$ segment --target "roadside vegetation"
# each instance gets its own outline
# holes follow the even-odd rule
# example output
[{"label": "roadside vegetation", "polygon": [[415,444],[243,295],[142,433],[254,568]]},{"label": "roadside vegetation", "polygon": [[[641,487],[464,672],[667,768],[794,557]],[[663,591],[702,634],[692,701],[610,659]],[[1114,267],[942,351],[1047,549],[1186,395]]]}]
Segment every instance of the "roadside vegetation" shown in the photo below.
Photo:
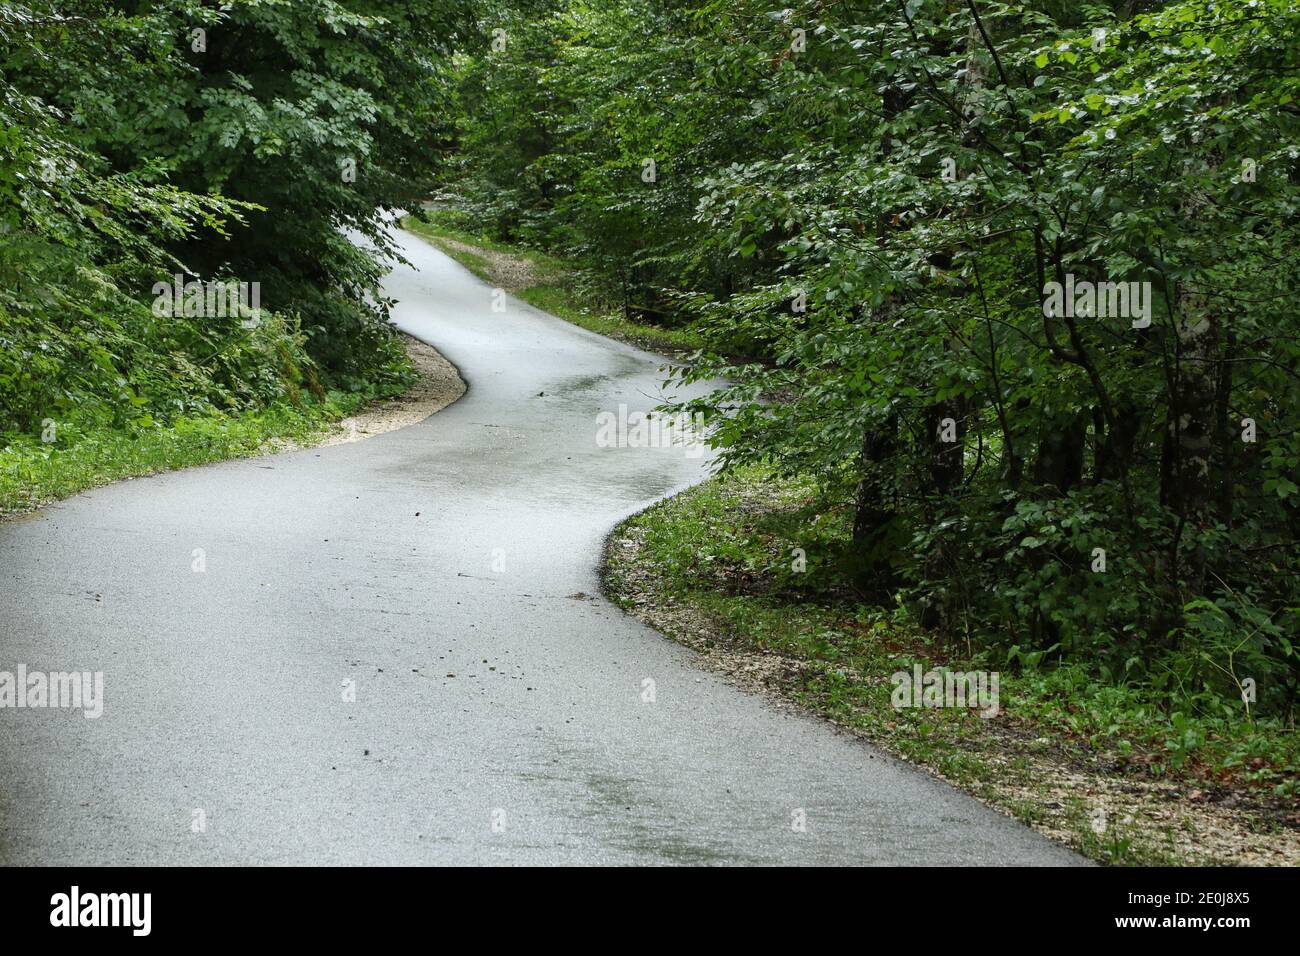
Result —
[{"label": "roadside vegetation", "polygon": [[[355,246],[341,230],[352,229],[383,247],[382,214],[421,195],[450,131],[440,117],[450,92],[450,48],[477,42],[465,2],[374,3],[355,13],[329,1],[203,5],[177,0],[146,4],[32,2],[0,5],[0,411],[0,511],[18,510],[115,478],[249,453],[270,440],[302,440],[371,399],[401,392],[414,376],[378,293],[379,259]],[[220,289],[257,290],[226,309]],[[179,283],[184,296],[158,295]]]},{"label": "roadside vegetation", "polygon": [[279,402],[255,411],[178,418],[168,425],[125,429],[107,427],[85,431],[75,423],[64,426],[57,440],[47,443],[26,435],[10,435],[0,452],[0,518],[33,510],[43,505],[113,481],[312,444],[327,435],[335,423],[367,404],[366,393],[334,393],[323,401],[311,395],[294,402]]},{"label": "roadside vegetation", "polygon": [[[837,567],[851,542],[850,513],[825,506],[812,481],[780,479],[757,467],[743,467],[655,506],[624,524],[610,537],[605,585],[612,599],[644,621],[705,654],[713,666],[750,689],[780,693],[1099,860],[1120,865],[1300,864],[1300,742],[1292,729],[1276,717],[1254,718],[1242,702],[1100,677],[1078,662],[1052,662],[1046,654],[1021,647],[948,640],[921,626],[907,606],[884,608],[863,602]],[[1002,671],[997,714],[990,718],[964,708],[894,708],[891,674],[924,671]],[[1186,679],[1186,674],[1170,673],[1170,686]]]}]

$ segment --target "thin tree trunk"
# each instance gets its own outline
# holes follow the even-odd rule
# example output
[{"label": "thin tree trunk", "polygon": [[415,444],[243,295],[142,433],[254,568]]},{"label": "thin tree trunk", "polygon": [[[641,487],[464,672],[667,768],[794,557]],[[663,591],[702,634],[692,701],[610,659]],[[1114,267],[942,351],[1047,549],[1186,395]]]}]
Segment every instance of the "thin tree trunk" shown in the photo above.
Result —
[{"label": "thin tree trunk", "polygon": [[[1161,471],[1170,484],[1163,497],[1175,513],[1195,531],[1205,526],[1212,518],[1216,503],[1215,484],[1215,439],[1218,428],[1217,380],[1219,376],[1217,319],[1206,296],[1183,284],[1178,293],[1177,347],[1178,355],[1175,389],[1170,398],[1165,452],[1173,457]],[[1187,570],[1194,592],[1204,591],[1205,551],[1197,544],[1192,549]]]},{"label": "thin tree trunk", "polygon": [[[852,546],[851,570],[860,590],[888,603],[897,584],[892,546],[898,517],[895,501],[899,422],[896,414],[891,414],[883,424],[869,424],[864,432],[859,463],[860,478],[856,496]],[[892,84],[883,92],[883,119],[887,123],[905,107],[909,96]],[[890,295],[867,319],[875,325],[886,326],[899,305],[897,297]],[[879,215],[876,225],[877,238],[882,247],[886,244],[890,227],[886,215]],[[879,148],[883,157],[889,154],[890,146],[886,135]]]},{"label": "thin tree trunk", "polygon": [[892,414],[882,426],[865,430],[860,454],[862,475],[858,486],[853,531],[853,573],[859,587],[864,593],[885,601],[889,600],[898,583],[892,558],[893,531],[899,518],[895,503],[896,497],[895,479],[898,449],[898,417]]}]

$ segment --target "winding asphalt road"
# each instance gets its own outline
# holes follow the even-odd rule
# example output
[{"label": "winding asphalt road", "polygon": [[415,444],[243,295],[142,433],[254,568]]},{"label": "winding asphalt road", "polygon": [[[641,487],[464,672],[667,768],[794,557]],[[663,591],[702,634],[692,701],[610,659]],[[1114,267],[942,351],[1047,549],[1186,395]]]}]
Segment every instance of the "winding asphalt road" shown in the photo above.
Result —
[{"label": "winding asphalt road", "polygon": [[[97,489],[0,528],[0,670],[103,671],[105,704],[99,720],[66,710],[0,709],[0,862],[8,864],[412,864],[441,863],[1072,864],[1079,858],[941,783],[811,718],[733,688],[697,665],[693,655],[596,598],[602,540],[619,519],[702,478],[705,464],[682,449],[597,448],[596,414],[654,407],[662,380],[658,358],[578,329],[513,300],[494,313],[491,289],[423,241],[402,233],[398,241],[419,271],[399,267],[387,280],[398,326],[434,345],[460,368],[470,390],[459,402],[420,424],[358,443],[199,468]],[[206,571],[192,570],[194,549],[204,550]],[[642,701],[645,679],[654,680],[655,701]]]}]

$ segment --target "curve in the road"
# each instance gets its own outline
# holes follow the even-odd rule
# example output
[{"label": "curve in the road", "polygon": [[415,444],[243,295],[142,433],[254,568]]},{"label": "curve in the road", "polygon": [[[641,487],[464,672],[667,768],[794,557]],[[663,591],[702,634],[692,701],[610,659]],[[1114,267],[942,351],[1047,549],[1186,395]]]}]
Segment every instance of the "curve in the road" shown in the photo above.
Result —
[{"label": "curve in the road", "polygon": [[[461,369],[470,389],[459,402],[424,422],[365,442],[204,467],[92,490],[0,530],[0,670],[103,671],[105,704],[99,720],[64,710],[0,710],[0,861],[11,864],[232,863],[653,863],[1070,864],[1076,856],[936,780],[820,722],[734,688],[696,665],[693,655],[597,599],[600,543],[617,520],[703,477],[701,460],[682,449],[597,448],[597,413],[654,407],[663,378],[657,358],[571,326],[516,301],[494,313],[492,290],[425,242],[403,233],[396,240],[417,269],[397,268],[386,283],[399,327],[434,345]],[[202,548],[207,570],[192,570]]]}]

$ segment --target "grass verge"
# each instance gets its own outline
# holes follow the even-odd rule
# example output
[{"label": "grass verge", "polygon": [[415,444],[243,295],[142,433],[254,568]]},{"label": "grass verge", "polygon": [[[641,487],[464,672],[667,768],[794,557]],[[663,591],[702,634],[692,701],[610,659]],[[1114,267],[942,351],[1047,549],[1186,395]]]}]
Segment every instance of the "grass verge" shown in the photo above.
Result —
[{"label": "grass verge", "polygon": [[1295,732],[1278,724],[1227,716],[1184,714],[1147,689],[1101,682],[1077,666],[1038,667],[1030,660],[1000,674],[999,712],[989,720],[963,708],[893,708],[891,674],[912,669],[997,670],[990,662],[937,642],[898,613],[862,606],[848,596],[815,589],[817,559],[848,534],[847,513],[821,507],[811,484],[775,480],[752,468],[707,482],[628,520],[611,536],[606,557],[606,588],[611,599],[652,626],[708,656],[706,661],[746,687],[778,693],[918,765],[1099,862],[1124,865],[1300,864],[1300,815],[1296,803],[1300,753]]},{"label": "grass verge", "polygon": [[500,243],[466,230],[459,215],[452,210],[431,209],[404,219],[401,226],[428,240],[483,280],[542,310],[580,327],[638,347],[672,355],[693,352],[703,347],[700,338],[688,328],[666,328],[622,318],[611,308],[592,308],[593,297],[587,288],[580,269],[566,261],[539,251]]},{"label": "grass verge", "polygon": [[280,404],[254,412],[179,419],[169,425],[127,430],[100,428],[83,430],[74,423],[59,426],[49,444],[25,435],[4,435],[0,447],[0,517],[31,511],[49,502],[125,478],[142,476],[218,461],[280,451],[290,447],[313,444],[328,434],[335,423],[382,395],[330,392],[324,402],[307,395],[300,405]]}]

